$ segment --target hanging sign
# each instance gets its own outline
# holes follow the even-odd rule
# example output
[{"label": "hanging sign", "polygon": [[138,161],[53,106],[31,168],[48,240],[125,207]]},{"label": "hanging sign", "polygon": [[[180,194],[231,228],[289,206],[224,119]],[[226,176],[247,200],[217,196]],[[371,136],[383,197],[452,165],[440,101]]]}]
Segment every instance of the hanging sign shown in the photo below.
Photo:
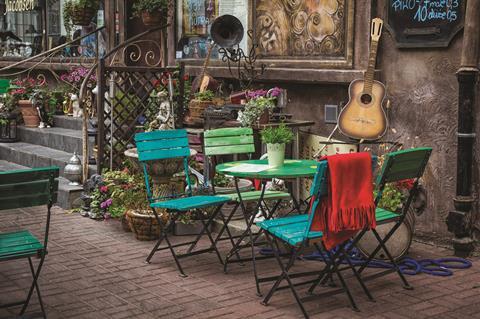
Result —
[{"label": "hanging sign", "polygon": [[466,0],[388,0],[387,5],[386,24],[387,28],[395,38],[398,47],[405,48],[412,47],[447,47],[454,36],[463,26]]},{"label": "hanging sign", "polygon": [[20,12],[34,10],[36,0],[6,0],[6,12]]}]

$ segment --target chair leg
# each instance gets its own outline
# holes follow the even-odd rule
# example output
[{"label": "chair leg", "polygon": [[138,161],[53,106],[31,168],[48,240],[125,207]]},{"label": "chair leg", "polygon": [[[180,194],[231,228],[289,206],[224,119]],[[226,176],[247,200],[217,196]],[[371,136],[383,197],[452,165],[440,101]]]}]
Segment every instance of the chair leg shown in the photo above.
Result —
[{"label": "chair leg", "polygon": [[305,318],[309,318],[309,317],[303,305],[302,301],[297,292],[294,285],[289,276],[288,272],[293,265],[299,253],[303,248],[303,243],[298,250],[292,247],[292,251],[291,256],[286,266],[282,263],[281,257],[279,253],[279,247],[276,238],[274,240],[275,248],[269,234],[266,231],[265,235],[271,247],[274,252],[275,257],[279,265],[282,272],[281,274],[272,287],[261,303],[267,307],[269,301],[279,286],[281,282],[285,279],[287,282],[297,303],[299,306]]},{"label": "chair leg", "polygon": [[350,291],[341,273],[341,271],[339,271],[338,266],[339,264],[332,258],[334,258],[330,251],[327,250],[323,243],[322,242],[323,247],[331,261],[333,267],[333,271],[337,276],[343,288],[346,293],[351,305],[352,309],[355,311],[359,311],[359,310]]},{"label": "chair leg", "polygon": [[[228,226],[228,224],[233,217],[240,204],[237,202],[234,208],[226,219],[222,211],[220,210],[219,214],[222,219],[223,226],[222,227],[217,235],[215,239],[215,243],[222,239],[223,232],[226,231],[230,242],[231,242],[232,246],[232,249],[235,245],[235,243],[232,235]],[[235,252],[237,259],[240,259],[240,255],[239,255],[238,251]]]},{"label": "chair leg", "polygon": [[41,308],[42,313],[44,318],[46,318],[46,314],[44,308],[43,302],[41,296],[37,281],[45,259],[45,255],[42,255],[41,259],[37,268],[37,271],[35,272],[31,258],[28,258],[31,272],[32,274],[33,280],[31,285],[26,299],[20,312],[20,316],[22,316],[27,308],[31,298],[34,289],[36,289],[37,294]]},{"label": "chair leg", "polygon": [[204,231],[211,243],[211,247],[209,248],[213,248],[216,253],[219,260],[222,265],[223,265],[223,260],[218,249],[216,245],[216,241],[213,238],[210,230],[209,227],[213,222],[213,221],[220,211],[223,205],[219,205],[215,210],[211,217],[209,219],[206,223],[202,220],[203,227],[203,231],[201,233],[202,235]]},{"label": "chair leg", "polygon": [[374,301],[374,299],[365,284],[360,275],[355,268],[355,267],[352,263],[347,253],[342,245],[340,248],[345,260],[346,260],[352,270],[353,273],[359,283],[370,301]]},{"label": "chair leg", "polygon": [[384,240],[383,240],[375,229],[371,229],[374,235],[379,243],[381,247],[385,252],[390,261],[393,265],[403,284],[404,289],[411,290],[414,288],[410,285],[401,271],[397,263],[394,259],[389,251],[386,246]]},{"label": "chair leg", "polygon": [[155,253],[158,249],[165,238],[166,233],[172,229],[175,221],[175,217],[174,214],[171,214],[172,217],[167,227],[164,227],[155,209],[152,209],[155,217],[160,228],[161,230],[159,238],[157,242],[147,257],[146,261],[145,262],[149,264],[151,259]]}]

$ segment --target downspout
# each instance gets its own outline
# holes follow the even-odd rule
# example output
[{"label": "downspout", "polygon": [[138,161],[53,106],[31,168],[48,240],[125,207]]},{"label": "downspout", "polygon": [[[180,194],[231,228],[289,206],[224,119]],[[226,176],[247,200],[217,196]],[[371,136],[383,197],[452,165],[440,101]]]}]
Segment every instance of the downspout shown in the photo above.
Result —
[{"label": "downspout", "polygon": [[453,242],[453,246],[456,256],[466,257],[471,254],[474,248],[472,236],[472,219],[475,212],[473,211],[475,199],[472,193],[473,150],[476,136],[474,124],[476,116],[475,108],[476,100],[475,92],[479,71],[478,67],[480,46],[480,1],[467,1],[461,61],[461,65],[457,73],[457,77],[459,85],[458,108],[458,129],[457,136],[458,140],[457,153],[457,172],[456,195],[454,199],[454,211],[449,212],[447,219],[448,230],[454,234]]}]

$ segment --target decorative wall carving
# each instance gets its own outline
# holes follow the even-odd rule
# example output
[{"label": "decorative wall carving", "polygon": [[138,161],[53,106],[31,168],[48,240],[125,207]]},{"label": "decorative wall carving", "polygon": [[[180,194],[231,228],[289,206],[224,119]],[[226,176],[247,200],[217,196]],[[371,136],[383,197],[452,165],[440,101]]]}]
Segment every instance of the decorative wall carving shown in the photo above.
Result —
[{"label": "decorative wall carving", "polygon": [[353,1],[347,0],[326,0],[322,1],[312,0],[258,0],[256,7],[255,33],[258,44],[257,54],[267,58],[298,59],[306,58],[315,59],[347,59],[347,52],[349,48],[349,40],[353,35],[353,17],[350,12],[353,7]]}]

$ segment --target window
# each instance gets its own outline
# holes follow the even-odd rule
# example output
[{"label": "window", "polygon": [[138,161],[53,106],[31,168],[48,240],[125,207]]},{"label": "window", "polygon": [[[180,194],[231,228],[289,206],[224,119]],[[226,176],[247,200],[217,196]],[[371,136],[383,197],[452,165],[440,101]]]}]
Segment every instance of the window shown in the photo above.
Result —
[{"label": "window", "polygon": [[[240,47],[246,51],[248,42],[246,34],[248,27],[248,0],[181,0],[177,8],[177,15],[178,27],[177,32],[179,41],[177,47],[177,57],[195,59],[206,58],[208,50],[208,44],[211,40],[210,33],[210,27],[216,17],[226,14],[234,15],[242,22],[245,33]],[[218,58],[218,49],[217,47],[212,50],[211,59]]]}]

